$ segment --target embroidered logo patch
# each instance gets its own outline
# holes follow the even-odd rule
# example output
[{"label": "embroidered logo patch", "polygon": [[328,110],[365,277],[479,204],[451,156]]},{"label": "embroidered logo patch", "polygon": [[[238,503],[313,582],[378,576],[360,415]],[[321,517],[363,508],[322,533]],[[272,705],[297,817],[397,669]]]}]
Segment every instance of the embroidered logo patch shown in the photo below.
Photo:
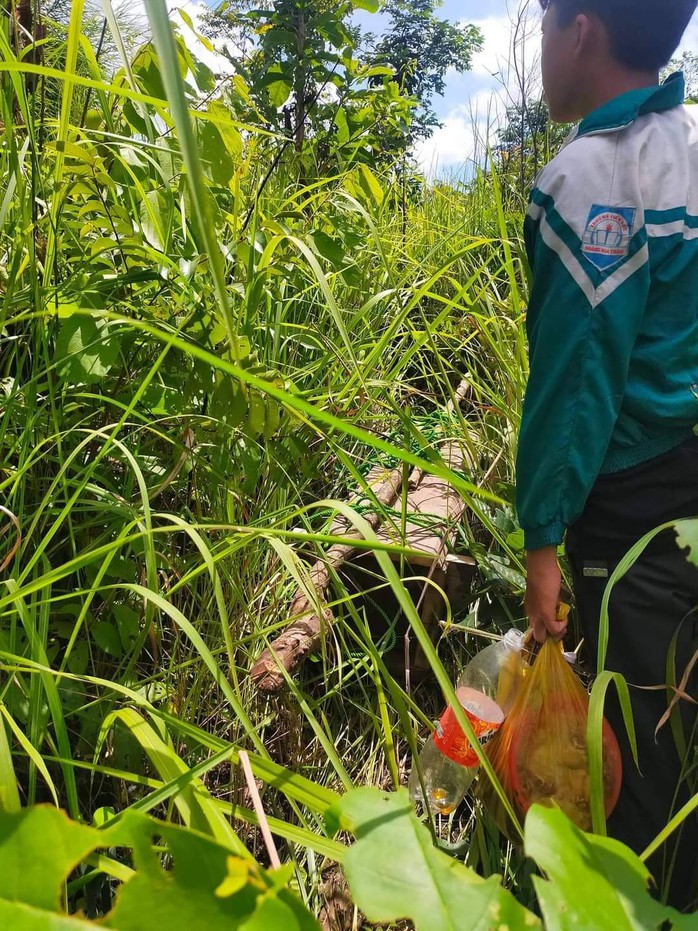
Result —
[{"label": "embroidered logo patch", "polygon": [[631,207],[616,207],[593,205],[589,214],[582,244],[582,251],[588,260],[600,270],[606,270],[623,259],[628,255],[632,235],[636,209]]}]

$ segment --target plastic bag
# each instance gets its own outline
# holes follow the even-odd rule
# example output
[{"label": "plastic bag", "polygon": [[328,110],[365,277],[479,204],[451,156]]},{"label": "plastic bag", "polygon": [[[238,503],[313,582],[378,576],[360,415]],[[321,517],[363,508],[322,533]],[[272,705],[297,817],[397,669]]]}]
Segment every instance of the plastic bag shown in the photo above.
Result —
[{"label": "plastic bag", "polygon": [[[488,755],[503,786],[518,813],[522,818],[533,803],[560,807],[577,826],[588,831],[592,828],[590,806],[588,759],[586,737],[589,697],[587,691],[564,658],[561,645],[548,638],[541,648],[511,712],[497,736],[488,746]],[[616,738],[608,722],[603,723],[603,779],[606,815],[611,813],[619,796],[622,774],[620,752]],[[503,806],[490,787],[483,790],[484,800],[489,801],[499,828],[510,834]]]}]

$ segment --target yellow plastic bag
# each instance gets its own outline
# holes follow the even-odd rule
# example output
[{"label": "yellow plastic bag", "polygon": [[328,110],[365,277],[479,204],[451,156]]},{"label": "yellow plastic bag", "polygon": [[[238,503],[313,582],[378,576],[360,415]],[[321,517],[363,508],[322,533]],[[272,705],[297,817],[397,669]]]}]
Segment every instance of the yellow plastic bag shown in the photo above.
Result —
[{"label": "yellow plastic bag", "polygon": [[[560,807],[582,830],[591,830],[588,758],[586,743],[586,730],[589,701],[588,693],[564,658],[561,645],[549,639],[541,647],[511,712],[496,737],[488,746],[487,751],[496,773],[519,815],[523,818],[533,803]],[[610,725],[604,720],[603,733],[603,782],[607,817],[616,804],[620,790],[622,771],[619,747]],[[511,836],[504,809],[491,787],[485,786],[481,797],[489,804],[500,829]]]},{"label": "yellow plastic bag", "polygon": [[[586,743],[586,731],[589,701],[588,692],[563,657],[562,646],[549,639],[541,647],[519,705],[512,713],[512,736],[509,757],[509,776],[518,808],[523,816],[533,803],[558,806],[582,829],[591,830],[588,757]],[[619,747],[610,725],[604,720],[603,735],[603,779],[606,813],[610,814],[616,804],[620,790],[622,771]]]}]

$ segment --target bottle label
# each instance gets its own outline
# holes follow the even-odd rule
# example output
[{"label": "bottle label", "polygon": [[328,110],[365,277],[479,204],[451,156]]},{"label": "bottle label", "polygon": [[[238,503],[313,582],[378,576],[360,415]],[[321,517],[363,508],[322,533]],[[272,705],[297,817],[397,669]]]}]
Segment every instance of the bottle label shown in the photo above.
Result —
[{"label": "bottle label", "polygon": [[[472,767],[479,765],[479,759],[468,738],[457,722],[453,709],[448,706],[438,723],[434,735],[434,743],[441,753],[453,761],[463,766]],[[500,728],[502,721],[485,721],[464,707],[463,709],[480,743],[484,744],[490,740]]]}]

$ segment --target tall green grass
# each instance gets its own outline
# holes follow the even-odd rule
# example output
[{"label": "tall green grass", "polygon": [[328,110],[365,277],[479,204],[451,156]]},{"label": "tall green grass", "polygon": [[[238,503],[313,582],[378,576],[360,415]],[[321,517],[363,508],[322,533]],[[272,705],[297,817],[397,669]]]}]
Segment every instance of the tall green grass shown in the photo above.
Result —
[{"label": "tall green grass", "polygon": [[[409,206],[406,232],[393,222],[401,194],[391,181],[359,168],[301,189],[282,165],[259,196],[272,138],[239,125],[234,111],[202,107],[180,79],[197,66],[173,39],[163,2],[149,5],[166,100],[159,98],[143,52],[108,79],[80,55],[80,4],[74,4],[67,34],[51,39],[45,65],[27,65],[14,46],[5,15],[1,51],[0,235],[6,259],[1,308],[3,413],[0,425],[2,503],[15,518],[21,539],[0,592],[3,714],[8,726],[2,756],[19,778],[26,803],[53,797],[75,817],[92,818],[97,808],[141,807],[202,827],[237,851],[241,841],[260,854],[256,823],[237,764],[237,747],[250,747],[272,828],[285,843],[307,900],[319,909],[324,862],[341,860],[342,845],[326,836],[321,816],[338,790],[361,782],[392,786],[403,780],[418,729],[442,697],[427,689],[411,697],[388,672],[359,602],[336,579],[333,633],[284,698],[256,696],[246,674],[254,658],[285,623],[293,587],[305,560],[330,543],[331,505],[315,506],[361,487],[371,464],[402,461],[448,475],[435,452],[446,439],[468,440],[475,465],[472,474],[451,476],[473,508],[459,545],[521,565],[508,547],[513,444],[525,376],[520,261],[490,178],[479,177],[471,193],[429,187]],[[446,692],[452,670],[478,645],[465,634],[449,633],[443,652],[449,672],[432,656]],[[464,840],[490,872],[513,861],[478,830]],[[211,141],[236,155],[235,175],[224,185],[211,163]],[[495,572],[482,597],[494,614],[513,586]],[[472,382],[467,406],[446,410],[462,377]],[[2,542],[9,549],[18,536],[10,523]]]}]

